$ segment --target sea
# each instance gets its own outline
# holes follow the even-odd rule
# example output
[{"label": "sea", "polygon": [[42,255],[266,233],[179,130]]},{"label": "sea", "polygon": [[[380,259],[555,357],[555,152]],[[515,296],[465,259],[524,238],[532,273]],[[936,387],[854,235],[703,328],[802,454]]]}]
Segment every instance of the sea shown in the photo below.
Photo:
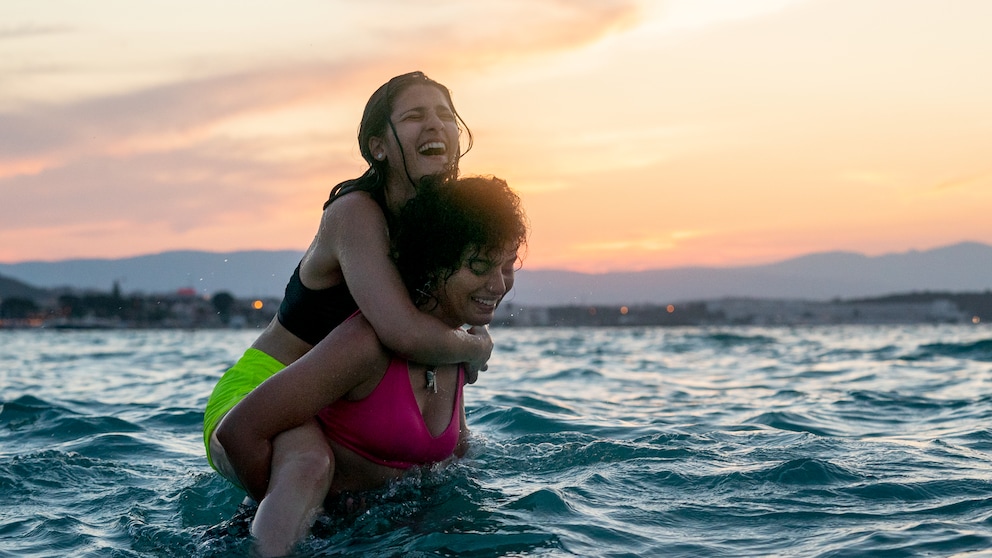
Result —
[{"label": "sea", "polygon": [[[734,557],[779,556],[828,557],[992,556],[992,327],[972,324],[888,326],[576,328],[492,328],[497,347],[486,372],[465,391],[472,447],[464,459],[412,471],[404,478],[368,495],[366,509],[322,515],[299,550],[299,556],[503,557]],[[201,435],[202,409],[214,384],[258,334],[253,330],[0,330],[0,557],[221,557],[249,555],[251,506],[243,503],[244,493],[213,472],[205,461]]]}]

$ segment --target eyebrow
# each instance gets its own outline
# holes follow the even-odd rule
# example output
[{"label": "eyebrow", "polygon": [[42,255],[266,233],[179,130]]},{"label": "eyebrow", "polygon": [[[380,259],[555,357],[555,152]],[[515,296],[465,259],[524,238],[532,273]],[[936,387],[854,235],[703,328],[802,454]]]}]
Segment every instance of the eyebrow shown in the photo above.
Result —
[{"label": "eyebrow", "polygon": [[[432,108],[428,105],[420,105],[401,110],[396,112],[397,116],[402,116],[412,112],[425,112]],[[442,113],[454,114],[454,110],[446,104],[438,104],[433,107],[435,112]]]},{"label": "eyebrow", "polygon": [[493,265],[501,264],[506,262],[518,260],[519,256],[519,251],[513,251],[512,253],[500,254],[494,257],[491,252],[484,252],[480,251],[476,257],[469,259],[480,261],[485,261]]}]

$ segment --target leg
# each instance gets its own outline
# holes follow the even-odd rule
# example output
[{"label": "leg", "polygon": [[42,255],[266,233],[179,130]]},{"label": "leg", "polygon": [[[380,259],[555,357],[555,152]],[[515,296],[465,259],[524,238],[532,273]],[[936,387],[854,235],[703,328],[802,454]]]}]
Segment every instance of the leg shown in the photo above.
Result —
[{"label": "leg", "polygon": [[209,441],[210,457],[216,470],[226,479],[239,488],[243,488],[234,468],[221,443],[217,438],[216,429],[211,435]]},{"label": "leg", "polygon": [[[289,553],[294,545],[306,535],[322,508],[322,503],[329,489],[334,472],[334,457],[321,429],[314,419],[303,425],[281,433],[273,439],[271,476],[266,494],[260,503],[251,527],[251,532],[255,540],[255,552],[262,556],[283,556]],[[214,462],[225,476],[233,469],[223,452],[215,452],[212,445],[212,454]]]}]

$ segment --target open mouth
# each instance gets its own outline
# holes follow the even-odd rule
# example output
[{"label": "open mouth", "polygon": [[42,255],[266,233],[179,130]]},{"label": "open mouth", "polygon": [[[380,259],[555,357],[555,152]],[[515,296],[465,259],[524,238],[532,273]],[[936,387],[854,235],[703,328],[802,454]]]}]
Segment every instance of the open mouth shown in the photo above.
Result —
[{"label": "open mouth", "polygon": [[447,154],[447,148],[444,142],[429,142],[422,145],[418,148],[418,153],[422,155],[431,156],[442,156]]},{"label": "open mouth", "polygon": [[485,306],[491,307],[495,307],[499,302],[499,298],[485,298],[473,297],[474,301]]}]

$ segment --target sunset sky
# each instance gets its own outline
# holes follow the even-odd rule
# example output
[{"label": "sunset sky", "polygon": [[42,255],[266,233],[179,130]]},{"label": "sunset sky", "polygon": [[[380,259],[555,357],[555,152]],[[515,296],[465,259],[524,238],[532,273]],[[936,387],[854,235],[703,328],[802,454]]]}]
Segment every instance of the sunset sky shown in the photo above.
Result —
[{"label": "sunset sky", "polygon": [[393,75],[417,69],[446,84],[477,142],[462,164],[463,173],[503,176],[522,196],[533,227],[526,268],[561,268],[593,272],[705,265],[724,266],[766,263],[812,252],[842,250],[874,255],[992,239],[992,2],[981,0],[523,0],[409,2],[402,0],[291,0],[286,2],[190,0],[13,0],[0,3],[0,262],[116,257],[176,250],[304,249],[313,236],[328,189],[364,170],[355,139],[362,108],[371,92]]}]

